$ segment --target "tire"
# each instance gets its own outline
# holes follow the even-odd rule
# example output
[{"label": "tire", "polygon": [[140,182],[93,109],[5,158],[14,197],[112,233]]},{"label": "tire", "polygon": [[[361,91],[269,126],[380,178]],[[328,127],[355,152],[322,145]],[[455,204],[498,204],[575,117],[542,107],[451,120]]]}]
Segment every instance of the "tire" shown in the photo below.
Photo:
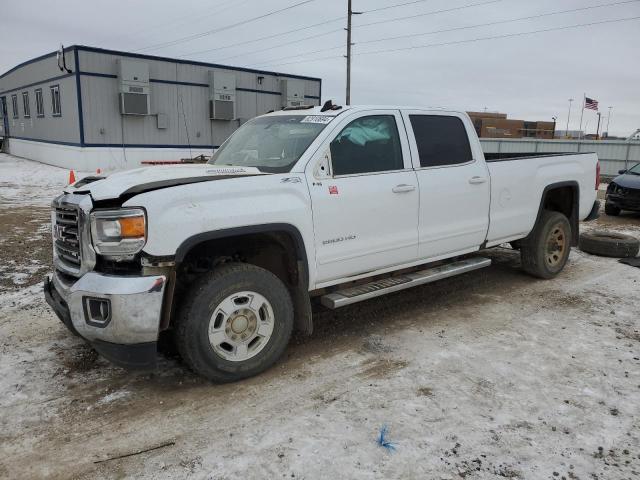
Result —
[{"label": "tire", "polygon": [[621,234],[615,232],[599,231],[583,233],[580,235],[579,248],[584,252],[607,257],[623,258],[636,257],[640,249],[640,241],[632,236]]},{"label": "tire", "polygon": [[291,336],[294,320],[292,300],[286,287],[280,279],[270,272],[254,265],[239,263],[232,263],[223,265],[194,283],[182,303],[176,325],[176,341],[179,353],[187,365],[196,373],[216,383],[232,382],[261,373],[275,363],[285,350]]},{"label": "tire", "polygon": [[523,270],[533,276],[544,279],[551,279],[560,273],[566,264],[571,248],[572,231],[569,221],[562,213],[544,210],[530,235],[521,242],[521,261]]},{"label": "tire", "polygon": [[605,211],[606,215],[611,216],[617,216],[621,213],[621,209],[618,207],[609,203],[605,203]]}]

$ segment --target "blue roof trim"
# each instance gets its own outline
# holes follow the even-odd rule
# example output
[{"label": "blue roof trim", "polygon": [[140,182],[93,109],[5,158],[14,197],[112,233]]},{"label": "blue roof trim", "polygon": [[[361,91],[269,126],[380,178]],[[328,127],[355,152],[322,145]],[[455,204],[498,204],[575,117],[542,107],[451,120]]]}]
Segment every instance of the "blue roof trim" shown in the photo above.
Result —
[{"label": "blue roof trim", "polygon": [[281,92],[274,91],[262,90],[246,88],[236,87],[236,91],[250,92],[253,93],[260,93],[280,96]]},{"label": "blue roof trim", "polygon": [[[150,78],[149,81],[152,83],[189,86],[207,88],[210,86],[205,83],[192,82],[157,79]],[[236,91],[267,94],[274,95],[281,95],[281,92],[275,91],[263,90],[239,87],[237,86]],[[93,72],[80,71],[80,75],[98,77],[111,78],[116,79],[118,75]],[[320,96],[305,95],[305,98],[319,100]]]},{"label": "blue roof trim", "polygon": [[269,71],[246,68],[203,62],[187,60],[158,56],[119,51],[81,45],[76,45],[72,47],[83,51],[135,58],[159,61],[163,61],[181,64],[219,68],[238,71],[261,74],[273,75],[290,78],[294,78],[322,82],[320,78]]},{"label": "blue roof trim", "polygon": [[151,79],[150,77],[149,81],[152,83],[170,84],[175,85],[191,86],[198,87],[203,87],[208,88],[209,86],[208,84],[202,83],[193,82],[177,81],[169,80],[155,79]]},{"label": "blue roof trim", "polygon": [[199,145],[177,144],[109,144],[87,143],[83,146],[93,148],[161,148],[191,149],[208,149],[219,148],[219,145]]},{"label": "blue roof trim", "polygon": [[77,142],[70,142],[31,138],[15,136],[10,136],[6,138],[43,143],[88,148],[157,148],[196,149],[210,149],[219,148],[219,145],[199,145],[177,144],[110,144],[86,143],[83,145]]},{"label": "blue roof trim", "polygon": [[79,70],[79,55],[77,49],[74,52],[75,73],[76,87],[77,102],[78,114],[79,130],[80,138],[80,144],[84,146],[85,142],[84,123],[83,114],[82,95],[81,84]]},{"label": "blue roof trim", "polygon": [[75,73],[68,73],[40,81],[31,83],[26,85],[24,85],[0,92],[0,96],[8,93],[15,92],[28,88],[38,85],[56,81],[62,79],[73,76]]},{"label": "blue roof trim", "polygon": [[30,138],[10,135],[8,138],[13,139],[28,141],[43,143],[48,143],[58,145],[72,146],[81,147],[80,143],[76,142],[57,141],[53,140],[41,139]]}]

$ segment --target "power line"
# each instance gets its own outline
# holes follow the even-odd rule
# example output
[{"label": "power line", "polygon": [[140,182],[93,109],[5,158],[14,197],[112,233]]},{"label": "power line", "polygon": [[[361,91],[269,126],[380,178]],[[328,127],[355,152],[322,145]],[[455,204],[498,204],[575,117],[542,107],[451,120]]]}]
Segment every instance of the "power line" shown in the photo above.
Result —
[{"label": "power line", "polygon": [[314,0],[305,0],[280,9],[274,10],[258,16],[219,28],[180,38],[170,41],[148,46],[140,49],[137,51],[155,50],[157,49],[175,45],[193,40],[237,27],[238,26],[247,24],[297,7],[313,2]]},{"label": "power line", "polygon": [[244,45],[289,34],[332,23],[343,20],[345,18],[341,16],[336,18],[325,21],[308,26],[302,27],[287,31],[266,36],[254,39],[226,45],[209,49],[179,55],[179,57],[183,57],[202,54]]},{"label": "power line", "polygon": [[[409,17],[401,17],[394,19],[379,21],[367,24],[355,25],[352,27],[355,28],[400,20],[408,18],[413,18],[417,16],[426,16],[455,10],[459,10],[487,4],[499,2],[503,0],[490,0],[490,1],[464,5],[458,7],[447,9],[427,12]],[[218,60],[219,61],[223,61],[254,53],[266,51],[284,46],[289,46],[288,42],[271,47],[267,47],[258,51],[254,51],[236,55]],[[407,3],[393,5],[374,10],[367,11],[363,13],[369,13],[375,11],[388,9],[428,0],[415,0]],[[339,47],[333,47],[315,51],[314,53],[333,50]],[[274,59],[268,61],[277,61],[282,59],[291,58],[291,55]],[[301,41],[323,35],[309,36],[297,41]],[[342,29],[338,29],[327,33],[333,33]],[[307,52],[301,55],[310,54]]]},{"label": "power line", "polygon": [[385,10],[404,6],[418,3],[422,3],[426,1],[432,1],[430,0],[414,0],[409,2],[387,6],[369,10],[364,11],[363,13],[371,13]]},{"label": "power line", "polygon": [[[511,19],[466,26],[437,30],[432,31],[381,38],[357,42],[357,45],[382,42],[388,40],[393,40],[449,32],[495,25],[525,20],[541,18],[556,15],[606,7],[639,2],[640,0],[625,0],[619,2],[583,7],[572,9],[545,13]],[[259,63],[258,66],[281,60],[303,56],[315,53],[319,53],[343,48],[343,44],[338,46],[325,48],[311,52],[307,52],[297,55],[289,55],[272,59],[268,61]]]},{"label": "power line", "polygon": [[509,38],[527,35],[563,30],[578,28],[597,25],[611,23],[635,20],[640,19],[640,16],[625,18],[600,21],[557,27],[553,27],[525,32],[518,32],[510,34],[495,35],[495,36],[480,37],[473,39],[420,45],[408,47],[403,47],[392,49],[386,49],[364,52],[357,54],[362,56],[383,53],[387,53],[424,48],[435,47],[439,46],[452,45],[504,38]]},{"label": "power line", "polygon": [[[282,47],[291,45],[291,41],[257,50],[252,50],[251,52],[247,52],[222,58],[216,61],[221,62],[231,59],[248,55],[262,52]],[[343,27],[339,29],[336,29],[326,32],[305,37],[295,40],[295,42],[299,42],[328,35],[333,33],[340,32],[344,31]],[[318,50],[321,51],[327,51],[325,50]],[[342,48],[345,45],[341,45]],[[636,1],[640,1],[640,0],[633,0]]]},{"label": "power line", "polygon": [[[359,56],[370,55],[384,53],[389,53],[415,49],[453,45],[505,38],[509,38],[556,31],[585,27],[603,24],[631,21],[640,19],[640,15],[633,17],[608,20],[550,28],[531,31],[475,38],[465,40],[436,43],[391,49],[387,49],[364,52],[353,54]],[[332,55],[313,59],[307,59],[289,62],[274,64],[268,64],[272,66],[277,66],[301,63],[305,63],[325,60],[343,58],[339,56]]]},{"label": "power line", "polygon": [[594,9],[620,5],[639,2],[640,0],[627,0],[623,1],[605,4],[583,7],[572,9],[545,13],[510,19],[490,22],[486,23],[452,28],[437,30],[426,32],[387,37],[363,41],[358,42],[358,45],[380,42],[390,40],[394,40],[441,33],[449,32],[495,25],[525,20],[535,19],[544,17]]},{"label": "power line", "polygon": [[461,10],[469,8],[497,3],[504,0],[490,0],[488,1],[463,5],[461,6],[422,13],[388,19],[381,20],[373,22],[363,24],[355,25],[354,28],[358,28],[376,25],[384,23],[387,23],[426,16],[442,13]]}]

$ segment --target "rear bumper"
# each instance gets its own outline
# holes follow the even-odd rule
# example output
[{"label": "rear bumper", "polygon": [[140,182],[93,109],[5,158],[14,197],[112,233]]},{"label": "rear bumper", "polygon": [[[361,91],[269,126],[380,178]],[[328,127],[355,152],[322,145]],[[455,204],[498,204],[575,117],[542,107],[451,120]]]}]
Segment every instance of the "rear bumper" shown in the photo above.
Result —
[{"label": "rear bumper", "polygon": [[[128,368],[153,368],[156,362],[156,350],[166,278],[162,276],[136,277],[119,277],[90,272],[78,279],[73,279],[55,272],[51,278],[47,277],[44,283],[44,293],[47,302],[70,331],[88,341],[100,354],[115,364]],[[104,310],[91,308],[91,302],[98,302]],[[101,314],[96,317],[96,311]]]}]

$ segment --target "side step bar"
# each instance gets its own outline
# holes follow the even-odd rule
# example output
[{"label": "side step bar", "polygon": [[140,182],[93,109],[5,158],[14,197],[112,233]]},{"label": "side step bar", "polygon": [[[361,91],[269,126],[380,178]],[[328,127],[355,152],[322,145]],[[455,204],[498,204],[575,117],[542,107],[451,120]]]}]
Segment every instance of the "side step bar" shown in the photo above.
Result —
[{"label": "side step bar", "polygon": [[483,257],[473,257],[462,260],[403,275],[394,276],[365,284],[336,291],[322,296],[320,300],[325,307],[334,309],[390,293],[421,285],[486,267],[491,264],[491,260]]}]

